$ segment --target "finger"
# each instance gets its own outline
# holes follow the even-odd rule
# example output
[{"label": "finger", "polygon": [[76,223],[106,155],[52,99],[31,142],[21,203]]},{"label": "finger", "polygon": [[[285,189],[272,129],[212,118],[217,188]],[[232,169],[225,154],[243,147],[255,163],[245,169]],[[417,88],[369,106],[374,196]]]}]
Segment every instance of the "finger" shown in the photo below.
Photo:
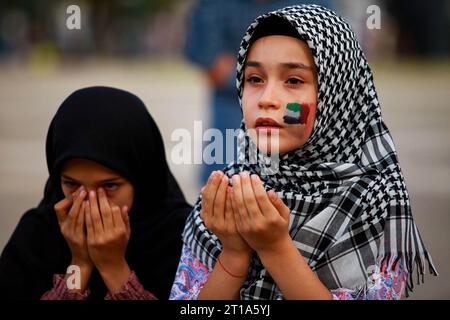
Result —
[{"label": "finger", "polygon": [[208,191],[210,187],[210,181],[212,181],[212,176],[213,178],[214,170],[210,175],[205,186],[201,189],[201,193],[202,199],[200,216],[202,219],[203,220],[207,219],[208,215],[208,211],[210,206],[209,204],[209,200],[207,197]]},{"label": "finger", "polygon": [[123,220],[127,230],[128,235],[132,234],[131,233],[131,230],[129,217],[128,212],[128,208],[127,206],[123,206],[121,212],[122,216],[122,220]]},{"label": "finger", "polygon": [[202,201],[202,205],[205,210],[205,214],[209,215],[210,217],[214,216],[214,208],[213,208],[215,197],[217,193],[217,190],[220,184],[221,177],[223,173],[219,171],[213,171],[209,179],[206,187],[203,194]]},{"label": "finger", "polygon": [[80,211],[79,211],[76,224],[75,231],[75,232],[79,233],[84,232],[84,228],[85,214],[86,201],[83,201],[81,205]]},{"label": "finger", "polygon": [[228,183],[228,179],[227,177],[223,175],[220,181],[215,198],[213,207],[214,209],[214,217],[218,219],[219,223],[224,221],[225,217],[224,216],[225,206],[227,191]]},{"label": "finger", "polygon": [[100,213],[100,209],[99,211],[97,196],[95,191],[91,190],[89,193],[89,198],[90,210],[94,231],[96,236],[101,234],[104,232],[102,219]]},{"label": "finger", "polygon": [[239,214],[238,209],[234,199],[234,194],[233,196],[234,190],[230,186],[229,191],[229,196],[232,210],[232,214],[234,218],[234,220],[238,229],[242,226],[243,223],[242,220],[240,213]]},{"label": "finger", "polygon": [[244,198],[243,198],[241,182],[241,177],[238,175],[234,175],[232,178],[233,183],[232,192],[232,197],[234,204],[233,208],[235,209],[235,213],[237,213],[242,224],[246,223],[248,219],[248,215],[246,207],[244,203]]},{"label": "finger", "polygon": [[251,183],[253,190],[254,196],[256,200],[259,207],[260,211],[262,214],[267,216],[274,213],[274,207],[271,202],[268,196],[258,175],[254,174],[252,175],[251,176]]},{"label": "finger", "polygon": [[54,207],[58,221],[60,225],[67,217],[68,212],[70,207],[73,203],[73,199],[71,195],[70,197],[65,198],[55,204]]},{"label": "finger", "polygon": [[236,223],[232,206],[231,201],[231,187],[227,187],[226,194],[225,206],[224,215],[225,222],[227,226],[227,230],[236,230]]},{"label": "finger", "polygon": [[270,200],[273,205],[284,219],[287,221],[289,221],[290,217],[290,209],[284,203],[277,195],[273,190],[271,190],[267,192],[267,194]]},{"label": "finger", "polygon": [[242,172],[240,175],[241,177],[242,193],[244,201],[245,206],[247,209],[248,214],[250,218],[253,218],[257,216],[262,214],[260,210],[257,202],[255,197],[250,176],[247,172]]},{"label": "finger", "polygon": [[112,205],[111,210],[114,228],[126,230],[126,227],[124,222],[122,218],[122,214],[120,208],[116,205]]},{"label": "finger", "polygon": [[98,188],[97,192],[99,205],[100,207],[100,213],[102,218],[104,229],[107,230],[114,228],[114,224],[110,205],[105,192],[103,188]]},{"label": "finger", "polygon": [[78,215],[79,215],[82,203],[86,195],[86,191],[82,188],[75,199],[74,200],[73,204],[69,211],[68,216],[73,227],[75,229],[77,221]]},{"label": "finger", "polygon": [[232,219],[234,220],[233,214],[233,210],[231,202],[231,196],[232,188],[228,186],[226,192],[225,208],[224,213],[224,218],[226,221],[230,219]]},{"label": "finger", "polygon": [[88,242],[92,242],[94,240],[95,232],[93,225],[91,214],[89,201],[85,199],[84,204],[84,212],[86,224],[86,230],[87,234]]},{"label": "finger", "polygon": [[85,189],[81,185],[74,193],[70,194],[63,199],[57,203],[56,203],[54,207],[57,217],[59,224],[60,224],[66,220],[68,214],[70,209],[74,202],[74,199],[76,199],[82,189]]}]

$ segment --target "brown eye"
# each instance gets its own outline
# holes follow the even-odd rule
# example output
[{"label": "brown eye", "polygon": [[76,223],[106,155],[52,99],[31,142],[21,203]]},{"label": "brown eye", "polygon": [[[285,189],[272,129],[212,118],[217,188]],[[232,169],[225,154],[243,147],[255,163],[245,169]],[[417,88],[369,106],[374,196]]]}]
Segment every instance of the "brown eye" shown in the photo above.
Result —
[{"label": "brown eye", "polygon": [[119,184],[117,183],[107,183],[103,185],[103,188],[108,191],[112,191],[116,190],[119,186]]},{"label": "brown eye", "polygon": [[296,85],[303,84],[304,82],[304,81],[298,78],[289,78],[287,81],[288,84],[292,85]]},{"label": "brown eye", "polygon": [[62,182],[64,186],[70,189],[75,189],[79,187],[80,185],[77,183],[70,181],[64,181]]},{"label": "brown eye", "polygon": [[263,81],[262,79],[256,76],[251,76],[247,78],[246,81],[246,82],[251,83],[253,84],[260,83]]}]

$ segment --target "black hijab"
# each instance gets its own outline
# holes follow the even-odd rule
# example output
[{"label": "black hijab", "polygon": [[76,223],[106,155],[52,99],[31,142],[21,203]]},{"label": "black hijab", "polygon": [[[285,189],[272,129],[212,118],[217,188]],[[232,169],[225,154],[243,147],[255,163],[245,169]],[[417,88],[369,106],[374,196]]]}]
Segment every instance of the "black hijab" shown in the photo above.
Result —
[{"label": "black hijab", "polygon": [[[24,214],[0,257],[0,298],[15,299],[38,299],[53,286],[52,279],[54,274],[64,274],[71,261],[71,254],[67,244],[60,231],[53,207],[55,203],[63,198],[60,180],[60,170],[65,161],[72,158],[85,158],[96,162],[117,172],[129,180],[134,187],[134,201],[129,214],[131,227],[131,234],[126,253],[126,259],[130,267],[137,275],[144,287],[160,299],[167,299],[173,282],[181,251],[181,234],[187,216],[191,209],[167,165],[162,137],[157,126],[141,100],[131,93],[117,89],[105,87],[90,87],[73,92],[62,104],[51,122],[47,137],[46,148],[47,165],[50,175],[45,188],[44,197],[37,208],[30,210]],[[91,291],[90,299],[103,299],[107,290],[98,272],[94,270],[88,285]]]}]

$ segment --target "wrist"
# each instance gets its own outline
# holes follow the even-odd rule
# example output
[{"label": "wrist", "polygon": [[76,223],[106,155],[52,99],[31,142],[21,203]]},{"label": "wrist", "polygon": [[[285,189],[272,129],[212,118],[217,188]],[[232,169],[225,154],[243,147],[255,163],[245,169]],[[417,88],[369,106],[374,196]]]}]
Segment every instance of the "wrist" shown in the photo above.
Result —
[{"label": "wrist", "polygon": [[241,252],[236,252],[223,250],[219,256],[217,260],[219,260],[218,262],[224,270],[227,273],[236,277],[243,277],[247,274],[250,263],[251,253]]},{"label": "wrist", "polygon": [[77,266],[79,269],[79,287],[69,288],[69,284],[66,282],[71,279],[74,275],[74,273],[71,273],[69,268],[68,267],[65,279],[65,280],[70,291],[74,291],[82,293],[86,290],[93,268],[93,264],[89,262],[82,260],[81,261],[75,258],[72,258],[70,266]]},{"label": "wrist", "polygon": [[258,255],[261,259],[262,260],[266,258],[275,258],[290,252],[291,250],[298,251],[293,243],[292,238],[287,234],[282,238],[278,239],[279,240],[275,242],[270,245],[262,247],[256,251]]},{"label": "wrist", "polygon": [[87,261],[84,259],[80,259],[76,257],[72,257],[71,263],[69,264],[78,266],[81,270],[83,272],[88,272],[92,271],[92,270],[94,266],[92,262],[93,261]]},{"label": "wrist", "polygon": [[97,269],[101,275],[106,275],[106,276],[110,275],[112,276],[116,274],[121,273],[129,268],[127,261],[125,259],[115,262],[108,263],[102,264],[97,264],[95,265]]},{"label": "wrist", "polygon": [[112,294],[119,292],[129,279],[131,274],[131,270],[127,262],[124,259],[123,261],[109,265],[108,267],[98,268],[98,270],[108,289]]}]

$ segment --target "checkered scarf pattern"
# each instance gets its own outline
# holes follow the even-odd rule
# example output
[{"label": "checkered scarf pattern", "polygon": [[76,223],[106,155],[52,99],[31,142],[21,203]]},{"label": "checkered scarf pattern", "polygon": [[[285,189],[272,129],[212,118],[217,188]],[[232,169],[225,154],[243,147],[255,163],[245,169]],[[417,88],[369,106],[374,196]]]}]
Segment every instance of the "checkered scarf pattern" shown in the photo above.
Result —
[{"label": "checkered scarf pattern", "polygon": [[[363,291],[367,286],[370,273],[374,266],[386,265],[390,268],[402,267],[408,273],[407,292],[413,289],[413,271],[416,266],[417,283],[421,277],[422,283],[426,263],[430,273],[437,275],[430,256],[423,243],[411,212],[410,200],[399,165],[393,141],[388,129],[383,121],[371,71],[360,47],[349,25],[332,11],[316,5],[287,7],[258,17],[249,27],[241,43],[237,66],[237,86],[240,99],[242,95],[244,66],[252,35],[261,21],[275,15],[289,21],[312,51],[318,74],[319,89],[316,122],[311,136],[304,146],[281,156],[276,169],[271,165],[273,160],[261,153],[256,154],[258,161],[249,162],[254,144],[245,133],[245,124],[241,124],[242,133],[239,138],[238,160],[225,168],[224,172],[229,177],[243,171],[259,174],[266,189],[273,189],[291,210],[289,231],[294,243],[312,269],[329,289],[345,288]],[[212,269],[221,250],[220,240],[206,228],[199,214],[201,209],[201,196],[188,219],[183,235],[184,242],[198,259]],[[239,293],[242,299],[283,299],[282,294],[255,253],[252,259],[247,278]]]}]

